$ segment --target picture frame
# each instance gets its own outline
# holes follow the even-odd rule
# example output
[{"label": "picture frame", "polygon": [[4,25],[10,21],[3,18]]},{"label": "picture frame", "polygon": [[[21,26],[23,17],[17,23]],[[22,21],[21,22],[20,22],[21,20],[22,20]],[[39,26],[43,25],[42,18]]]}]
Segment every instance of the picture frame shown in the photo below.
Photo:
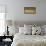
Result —
[{"label": "picture frame", "polygon": [[36,7],[24,7],[24,14],[36,14]]}]

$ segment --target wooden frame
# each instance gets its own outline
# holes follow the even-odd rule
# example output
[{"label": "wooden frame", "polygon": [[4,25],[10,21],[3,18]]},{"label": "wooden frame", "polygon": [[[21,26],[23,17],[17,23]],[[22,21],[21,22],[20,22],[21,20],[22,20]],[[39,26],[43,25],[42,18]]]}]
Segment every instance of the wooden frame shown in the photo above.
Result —
[{"label": "wooden frame", "polygon": [[24,7],[24,14],[36,14],[36,7]]}]

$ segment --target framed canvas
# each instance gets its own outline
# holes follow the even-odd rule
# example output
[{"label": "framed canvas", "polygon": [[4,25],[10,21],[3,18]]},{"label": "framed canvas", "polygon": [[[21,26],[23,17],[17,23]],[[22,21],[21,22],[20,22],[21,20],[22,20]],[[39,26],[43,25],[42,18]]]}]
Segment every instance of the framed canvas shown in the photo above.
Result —
[{"label": "framed canvas", "polygon": [[36,7],[24,7],[24,14],[36,14]]}]

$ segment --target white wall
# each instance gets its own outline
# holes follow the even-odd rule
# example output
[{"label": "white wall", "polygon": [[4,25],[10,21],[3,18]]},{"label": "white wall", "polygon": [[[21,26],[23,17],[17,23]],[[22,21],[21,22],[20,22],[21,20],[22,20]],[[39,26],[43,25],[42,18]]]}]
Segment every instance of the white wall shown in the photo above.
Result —
[{"label": "white wall", "polygon": [[[46,0],[0,0],[0,4],[6,4],[7,6],[7,11],[8,13],[6,17],[7,20],[11,20],[22,21],[46,21]],[[37,11],[35,15],[33,17],[33,14],[24,14],[24,7],[33,7],[31,6],[36,7],[36,11]]]}]

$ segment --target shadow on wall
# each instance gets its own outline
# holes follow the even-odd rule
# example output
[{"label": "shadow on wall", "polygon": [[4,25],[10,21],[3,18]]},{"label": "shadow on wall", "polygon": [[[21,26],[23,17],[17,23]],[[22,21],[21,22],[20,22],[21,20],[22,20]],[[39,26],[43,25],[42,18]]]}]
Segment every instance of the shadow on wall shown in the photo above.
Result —
[{"label": "shadow on wall", "polygon": [[6,20],[6,25],[11,26],[23,26],[24,24],[28,24],[28,25],[32,24],[41,25],[46,25],[46,21],[20,21],[10,20]]}]

